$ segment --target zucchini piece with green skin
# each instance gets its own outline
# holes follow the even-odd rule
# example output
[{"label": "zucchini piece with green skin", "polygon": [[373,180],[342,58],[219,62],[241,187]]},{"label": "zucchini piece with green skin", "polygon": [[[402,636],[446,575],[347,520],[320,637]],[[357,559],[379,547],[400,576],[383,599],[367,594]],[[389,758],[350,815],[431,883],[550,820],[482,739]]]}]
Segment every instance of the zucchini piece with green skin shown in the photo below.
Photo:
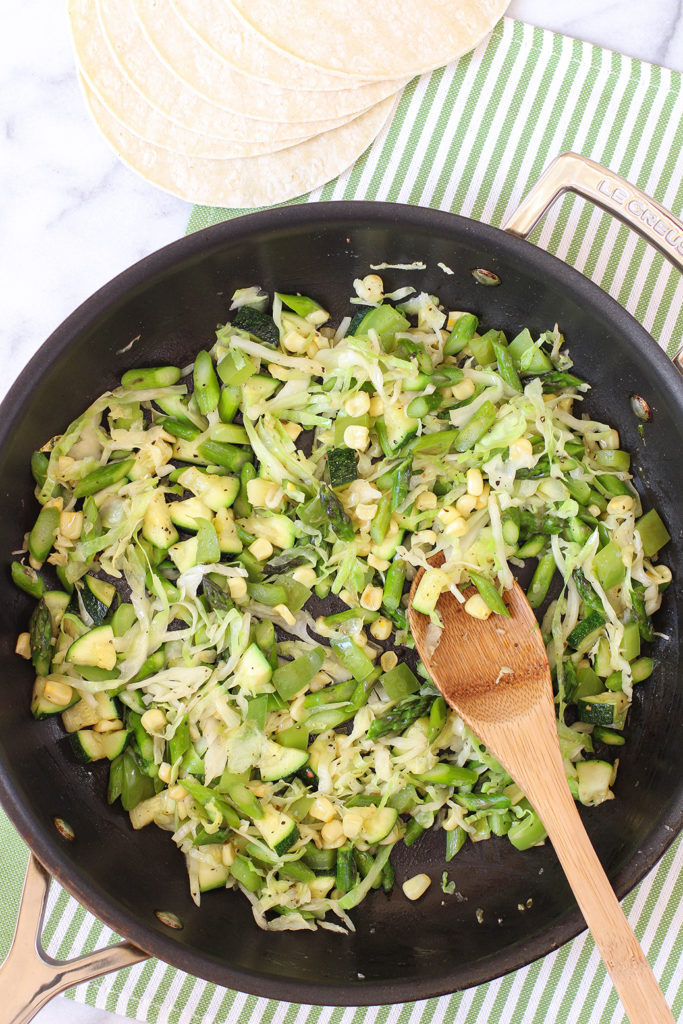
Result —
[{"label": "zucchini piece with green skin", "polygon": [[98,733],[90,729],[82,729],[71,734],[71,742],[76,756],[84,763],[105,759],[113,760],[121,754],[125,748],[130,734],[128,730],[123,729],[105,733]]},{"label": "zucchini piece with green skin", "polygon": [[589,724],[605,726],[617,729],[623,729],[629,705],[628,699],[622,691],[609,691],[586,697],[579,697],[576,702],[579,720]]},{"label": "zucchini piece with green skin", "polygon": [[66,661],[76,665],[92,666],[109,670],[114,668],[116,664],[116,652],[114,644],[114,635],[110,624],[97,626],[85,633],[71,644],[67,652]]},{"label": "zucchini piece with green skin", "polygon": [[52,621],[50,612],[45,602],[42,598],[35,608],[31,616],[29,628],[31,659],[34,668],[38,676],[45,676],[49,673],[53,652]]},{"label": "zucchini piece with green skin", "polygon": [[233,683],[243,694],[255,695],[272,690],[271,680],[273,671],[268,661],[256,643],[252,643],[243,654],[235,670]]},{"label": "zucchini piece with green skin", "polygon": [[231,326],[246,332],[262,343],[275,347],[279,346],[279,331],[275,322],[271,316],[252,307],[243,306],[239,309],[231,321]]},{"label": "zucchini piece with green skin", "polygon": [[230,868],[219,862],[209,863],[202,859],[197,858],[197,874],[199,890],[203,893],[222,888],[226,886],[230,873]]},{"label": "zucchini piece with green skin", "polygon": [[611,746],[621,746],[625,744],[626,740],[622,733],[610,728],[604,726],[596,725],[593,730],[592,735],[594,739]]},{"label": "zucchini piece with green skin", "polygon": [[330,449],[327,455],[327,461],[330,485],[333,488],[346,486],[357,478],[357,463],[358,459],[357,452],[344,445]]},{"label": "zucchini piece with green skin", "polygon": [[198,528],[197,520],[201,519],[212,520],[213,512],[203,500],[195,496],[184,500],[172,502],[168,506],[168,510],[171,521],[175,526],[187,531],[196,533]]},{"label": "zucchini piece with green skin", "polygon": [[286,813],[276,808],[271,804],[266,804],[263,808],[264,813],[263,818],[255,821],[255,826],[271,850],[279,857],[283,856],[294,844],[299,837],[299,830],[294,820]]},{"label": "zucchini piece with green skin", "polygon": [[413,598],[413,608],[422,614],[431,615],[434,611],[440,595],[450,586],[450,581],[446,573],[437,568],[430,568],[425,571],[421,578]]},{"label": "zucchini piece with green skin", "polygon": [[144,702],[140,690],[125,689],[115,695],[120,702],[134,712],[141,716],[148,709]]},{"label": "zucchini piece with green skin", "polygon": [[281,382],[276,379],[269,376],[259,374],[255,374],[241,387],[241,403],[243,408],[247,409],[269,399],[276,392],[279,387]]},{"label": "zucchini piece with green skin", "polygon": [[605,624],[605,617],[599,612],[593,609],[587,617],[577,624],[569,633],[566,640],[567,644],[577,650],[586,639],[590,635]]},{"label": "zucchini piece with green skin", "polygon": [[614,771],[613,766],[607,762],[598,760],[577,761],[576,766],[578,781],[578,796],[581,803],[586,806],[596,806],[609,798],[610,788]]},{"label": "zucchini piece with green skin", "polygon": [[239,481],[236,477],[205,473],[193,467],[188,467],[179,474],[178,481],[183,487],[190,491],[212,511],[217,513],[220,509],[231,507],[239,491]]},{"label": "zucchini piece with green skin", "polygon": [[118,712],[113,700],[101,691],[94,695],[94,706],[84,699],[80,699],[62,713],[62,721],[67,732],[71,733],[91,727],[101,720],[115,721],[118,717]]},{"label": "zucchini piece with green skin", "polygon": [[[63,712],[75,704],[80,699],[77,692],[73,691],[71,699],[65,703],[59,704],[45,696],[45,686],[51,677],[37,676],[35,680],[32,693],[31,708],[31,712],[34,718],[38,720],[42,719],[54,714]],[[67,682],[63,677],[52,677],[56,682]]]},{"label": "zucchini piece with green skin", "polygon": [[144,513],[141,530],[143,537],[155,547],[165,551],[179,540],[179,535],[171,519],[169,508],[161,491],[155,491],[152,496]]},{"label": "zucchini piece with green skin", "polygon": [[416,435],[419,422],[417,418],[410,416],[402,406],[392,405],[385,409],[383,418],[389,452],[395,452]]},{"label": "zucchini piece with green skin", "polygon": [[286,778],[301,770],[309,762],[309,754],[307,750],[301,750],[297,748],[283,746],[270,740],[265,741],[258,767],[261,780],[271,782]]},{"label": "zucchini piece with green skin", "polygon": [[224,554],[239,554],[243,549],[243,545],[241,540],[238,535],[234,517],[229,509],[221,509],[214,515],[213,524],[216,533],[220,550]]},{"label": "zucchini piece with green skin", "polygon": [[293,547],[297,538],[297,528],[294,522],[284,515],[274,513],[270,515],[254,515],[244,520],[242,524],[243,528],[256,537],[269,540],[273,546],[284,550]]},{"label": "zucchini piece with green skin", "polygon": [[197,536],[180,541],[170,547],[168,553],[170,558],[173,562],[181,575],[199,563],[197,551]]}]

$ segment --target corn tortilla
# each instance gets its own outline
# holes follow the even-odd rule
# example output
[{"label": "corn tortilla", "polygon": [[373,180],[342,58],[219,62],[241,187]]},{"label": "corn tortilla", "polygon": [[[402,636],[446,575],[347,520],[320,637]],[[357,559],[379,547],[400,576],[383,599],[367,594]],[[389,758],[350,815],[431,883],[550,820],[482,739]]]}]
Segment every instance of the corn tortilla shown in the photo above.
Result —
[{"label": "corn tortilla", "polygon": [[80,73],[102,104],[120,121],[141,138],[185,155],[219,158],[245,157],[286,148],[292,144],[291,140],[256,142],[232,141],[198,133],[182,127],[170,120],[147,101],[144,97],[127,79],[114,59],[104,38],[98,17],[88,17],[92,7],[92,0],[70,0],[69,9],[73,40]]},{"label": "corn tortilla", "polygon": [[176,154],[140,139],[114,117],[82,80],[82,85],[92,114],[105,138],[124,162],[150,182],[187,201],[206,205],[240,208],[270,205],[303,194],[333,178],[353,163],[373,141],[386,121],[394,105],[393,98],[385,100],[345,125],[276,153],[241,159],[194,158]]},{"label": "corn tortilla", "polygon": [[110,50],[122,71],[131,83],[152,105],[169,119],[182,127],[198,133],[232,141],[249,142],[278,142],[285,139],[291,142],[328,130],[347,122],[348,118],[325,121],[293,124],[265,122],[227,111],[203,98],[174,75],[157,56],[146,38],[132,7],[132,0],[90,0],[85,9],[97,13]]},{"label": "corn tortilla", "polygon": [[167,2],[161,3],[157,0],[133,0],[134,7],[148,40],[161,60],[188,85],[209,101],[228,110],[254,118],[281,123],[318,121],[356,115],[393,94],[405,84],[406,79],[375,83],[360,89],[347,88],[334,92],[303,91],[266,84],[241,73],[217,56],[213,50],[200,40]]},{"label": "corn tortilla", "polygon": [[409,77],[443,65],[471,50],[490,32],[507,7],[509,0],[403,0],[399,3],[394,0],[341,0],[225,0],[263,36],[282,51],[319,68],[369,80],[376,80],[395,76],[398,69]]}]

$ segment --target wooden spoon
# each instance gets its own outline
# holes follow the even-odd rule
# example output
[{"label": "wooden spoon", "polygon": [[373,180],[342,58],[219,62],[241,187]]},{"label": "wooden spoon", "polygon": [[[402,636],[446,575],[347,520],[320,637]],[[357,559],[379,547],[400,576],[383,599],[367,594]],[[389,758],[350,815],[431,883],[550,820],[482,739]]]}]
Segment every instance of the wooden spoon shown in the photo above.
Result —
[{"label": "wooden spoon", "polygon": [[[522,589],[516,584],[503,595],[511,617],[496,614],[483,621],[470,616],[451,592],[442,593],[437,606],[445,627],[434,653],[425,650],[429,618],[412,608],[413,595],[423,571],[419,571],[411,588],[409,618],[417,649],[433,681],[448,702],[520,786],[542,820],[560,862],[632,1024],[674,1024],[674,1020],[643,953],[629,925],[587,835],[570,792],[559,746],[549,665],[539,625]],[[465,596],[476,592],[472,587]]]}]

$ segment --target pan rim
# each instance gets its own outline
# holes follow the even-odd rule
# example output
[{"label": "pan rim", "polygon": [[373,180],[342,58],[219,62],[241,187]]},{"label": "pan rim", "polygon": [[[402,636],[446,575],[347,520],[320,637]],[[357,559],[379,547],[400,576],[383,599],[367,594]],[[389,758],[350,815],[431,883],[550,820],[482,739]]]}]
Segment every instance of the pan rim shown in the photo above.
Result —
[{"label": "pan rim", "polygon": [[[0,407],[0,446],[4,442],[27,394],[39,378],[61,359],[73,339],[103,317],[120,299],[181,264],[190,262],[224,245],[265,233],[333,225],[351,228],[396,225],[441,231],[482,243],[558,279],[577,303],[600,299],[600,316],[614,327],[630,334],[637,359],[648,361],[667,382],[679,408],[683,408],[683,380],[659,345],[629,313],[587,277],[558,258],[531,243],[489,225],[443,211],[400,204],[357,201],[299,204],[245,215],[195,232],[167,245],[132,265],[91,295],[53,331],[12,384]],[[208,981],[268,998],[325,1005],[351,1006],[393,1003],[433,997],[481,984],[526,966],[568,941],[586,928],[577,908],[530,941],[481,959],[464,972],[454,970],[422,983],[360,981],[342,986],[280,979],[230,967],[177,944],[173,939],[139,924],[124,907],[116,911],[97,886],[84,879],[59,850],[59,840],[40,827],[9,786],[9,772],[0,747],[0,800],[13,824],[53,877],[110,928],[172,965]],[[611,879],[620,900],[657,864],[683,825],[683,790],[664,810],[657,825],[630,861]]]}]

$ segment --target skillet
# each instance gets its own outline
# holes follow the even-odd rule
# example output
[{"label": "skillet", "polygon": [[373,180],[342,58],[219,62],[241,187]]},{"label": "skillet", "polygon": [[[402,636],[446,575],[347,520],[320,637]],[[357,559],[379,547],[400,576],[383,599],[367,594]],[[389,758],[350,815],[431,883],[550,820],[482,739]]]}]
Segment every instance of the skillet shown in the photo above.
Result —
[{"label": "skillet", "polygon": [[[514,334],[524,325],[536,333],[560,323],[578,373],[594,385],[586,409],[619,429],[622,445],[632,452],[636,482],[648,506],[657,506],[673,538],[664,555],[676,578],[683,576],[683,543],[680,507],[683,379],[653,340],[622,308],[581,274],[522,239],[560,192],[573,189],[636,226],[680,267],[683,225],[621,179],[584,159],[566,153],[554,163],[505,231],[444,212],[380,203],[304,204],[246,216],[186,237],[143,260],[101,289],[60,326],[24,370],[0,408],[0,546],[6,566],[36,514],[29,455],[51,435],[59,432],[101,392],[117,384],[124,369],[158,363],[188,364],[225,319],[233,289],[251,284],[314,295],[332,312],[334,323],[347,313],[350,283],[373,263],[426,263],[425,272],[381,271],[389,289],[417,278],[417,287],[438,294],[447,308],[473,310],[482,324]],[[442,834],[431,835],[396,856],[397,885],[391,898],[376,892],[355,912],[356,934],[260,932],[241,893],[208,893],[199,911],[190,900],[184,863],[169,838],[156,828],[133,833],[124,812],[105,803],[106,771],[77,765],[57,721],[33,722],[28,709],[33,672],[13,654],[15,639],[27,622],[31,601],[10,584],[7,571],[0,582],[0,669],[4,683],[0,725],[0,799],[34,853],[20,931],[24,944],[38,918],[48,873],[128,942],[62,969],[41,960],[33,967],[19,942],[0,973],[0,994],[14,1024],[28,1020],[52,994],[87,977],[132,963],[150,954],[215,983],[282,1000],[343,1005],[388,1003],[429,997],[481,983],[542,957],[585,927],[549,844],[520,854],[502,839],[465,847],[448,868],[464,900],[443,897],[438,881],[444,868]],[[670,588],[658,617],[654,675],[636,694],[614,802],[582,811],[591,839],[620,898],[644,876],[683,825],[683,692],[679,686],[681,598]],[[417,871],[427,871],[437,881],[418,904],[407,903],[399,882]],[[644,397],[654,413],[641,438],[630,401],[633,393]],[[501,285],[484,288],[471,274],[482,267],[499,276]],[[27,993],[18,972],[39,982],[39,993]],[[69,823],[73,839],[55,828],[55,817]],[[521,915],[517,907],[531,898],[533,909]],[[169,911],[183,927],[169,928]],[[438,262],[454,270],[447,277]]]}]

